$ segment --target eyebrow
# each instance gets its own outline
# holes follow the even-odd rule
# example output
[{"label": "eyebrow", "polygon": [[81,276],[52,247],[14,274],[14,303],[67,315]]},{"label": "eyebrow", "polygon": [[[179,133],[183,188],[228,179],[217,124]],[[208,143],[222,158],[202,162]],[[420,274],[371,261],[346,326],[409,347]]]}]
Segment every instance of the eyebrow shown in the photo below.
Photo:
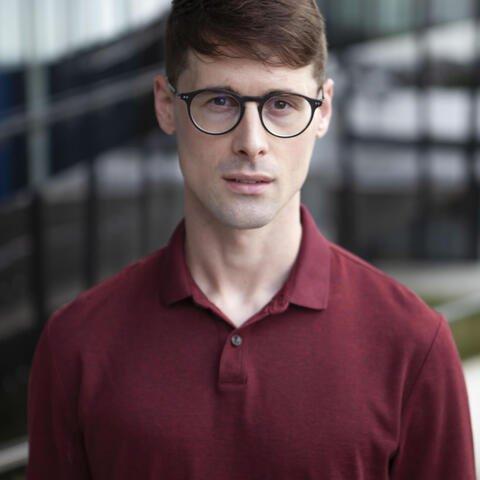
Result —
[{"label": "eyebrow", "polygon": [[[242,94],[237,90],[229,85],[207,85],[207,86],[202,89],[206,89],[223,90],[242,96],[244,94]],[[276,88],[278,89],[271,89],[267,91],[263,92],[264,93],[259,96],[263,96],[268,95],[272,93],[299,93],[289,88],[281,89]]]}]

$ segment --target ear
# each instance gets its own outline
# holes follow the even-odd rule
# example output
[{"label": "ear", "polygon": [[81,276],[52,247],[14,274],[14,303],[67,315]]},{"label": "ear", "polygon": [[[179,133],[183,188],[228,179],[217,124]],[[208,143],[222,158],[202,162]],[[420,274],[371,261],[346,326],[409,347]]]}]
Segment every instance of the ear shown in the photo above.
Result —
[{"label": "ear", "polygon": [[323,88],[324,100],[320,108],[320,117],[317,125],[316,136],[317,138],[321,138],[327,133],[331,118],[332,112],[332,104],[334,92],[334,84],[333,80],[329,78],[324,83]]},{"label": "ear", "polygon": [[168,81],[165,75],[160,74],[154,78],[154,91],[155,111],[157,120],[160,127],[165,133],[170,135],[175,132],[174,101],[175,99],[174,94],[169,90]]}]

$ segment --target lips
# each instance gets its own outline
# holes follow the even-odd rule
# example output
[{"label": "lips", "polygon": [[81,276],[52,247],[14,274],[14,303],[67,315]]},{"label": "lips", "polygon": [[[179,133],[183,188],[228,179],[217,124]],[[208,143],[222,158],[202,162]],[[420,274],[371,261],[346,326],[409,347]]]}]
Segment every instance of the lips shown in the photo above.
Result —
[{"label": "lips", "polygon": [[249,180],[239,179],[228,179],[226,180],[231,181],[244,184],[253,184],[264,183],[268,183],[270,182],[262,181]]},{"label": "lips", "polygon": [[253,175],[237,174],[230,174],[223,177],[230,190],[231,191],[237,194],[248,195],[260,195],[266,192],[270,188],[270,184],[273,183],[273,179],[265,175],[257,174]]},{"label": "lips", "polygon": [[269,183],[273,181],[272,178],[265,175],[259,174],[254,175],[236,174],[230,174],[223,177],[227,181],[235,182],[243,184],[250,184]]}]

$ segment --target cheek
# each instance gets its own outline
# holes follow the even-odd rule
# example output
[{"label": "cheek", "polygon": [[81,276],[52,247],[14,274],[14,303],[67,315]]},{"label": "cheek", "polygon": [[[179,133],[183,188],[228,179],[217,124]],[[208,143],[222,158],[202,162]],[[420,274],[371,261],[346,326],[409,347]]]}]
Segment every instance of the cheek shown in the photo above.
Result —
[{"label": "cheek", "polygon": [[208,184],[215,183],[219,176],[219,171],[218,164],[227,157],[224,146],[220,139],[205,134],[195,129],[192,125],[193,129],[188,128],[177,131],[177,138],[178,152],[181,170],[185,179],[190,186],[196,185],[200,189]]},{"label": "cheek", "polygon": [[177,112],[176,118],[177,146],[179,156],[183,161],[180,163],[187,169],[194,168],[201,160],[205,146],[206,140],[202,137],[206,136],[196,129],[189,119],[187,112],[182,110],[183,111]]},{"label": "cheek", "polygon": [[222,150],[222,138],[206,134],[197,129],[193,124],[188,116],[186,109],[177,111],[175,121],[177,136],[177,143],[179,152],[181,151],[183,156],[190,158],[199,162],[216,158],[216,151]]},{"label": "cheek", "polygon": [[296,139],[284,147],[280,158],[284,158],[284,164],[282,167],[285,172],[290,178],[292,182],[303,182],[308,172],[314,144],[314,138],[308,137]]}]

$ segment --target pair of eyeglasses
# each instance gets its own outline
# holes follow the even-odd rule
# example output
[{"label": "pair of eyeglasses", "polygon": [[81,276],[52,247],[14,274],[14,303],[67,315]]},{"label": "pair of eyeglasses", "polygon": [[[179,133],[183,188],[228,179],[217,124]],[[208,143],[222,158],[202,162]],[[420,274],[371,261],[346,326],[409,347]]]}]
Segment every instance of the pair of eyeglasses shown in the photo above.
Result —
[{"label": "pair of eyeglasses", "polygon": [[311,123],[316,109],[321,106],[324,100],[323,86],[320,90],[322,95],[320,99],[312,98],[299,94],[279,91],[271,92],[264,96],[242,96],[223,89],[204,89],[181,93],[169,82],[169,87],[173,94],[185,102],[187,106],[189,118],[197,129],[209,135],[220,135],[228,133],[238,126],[245,112],[245,103],[256,101],[261,122],[264,128],[272,135],[282,138],[291,138],[299,135],[305,131]]}]

